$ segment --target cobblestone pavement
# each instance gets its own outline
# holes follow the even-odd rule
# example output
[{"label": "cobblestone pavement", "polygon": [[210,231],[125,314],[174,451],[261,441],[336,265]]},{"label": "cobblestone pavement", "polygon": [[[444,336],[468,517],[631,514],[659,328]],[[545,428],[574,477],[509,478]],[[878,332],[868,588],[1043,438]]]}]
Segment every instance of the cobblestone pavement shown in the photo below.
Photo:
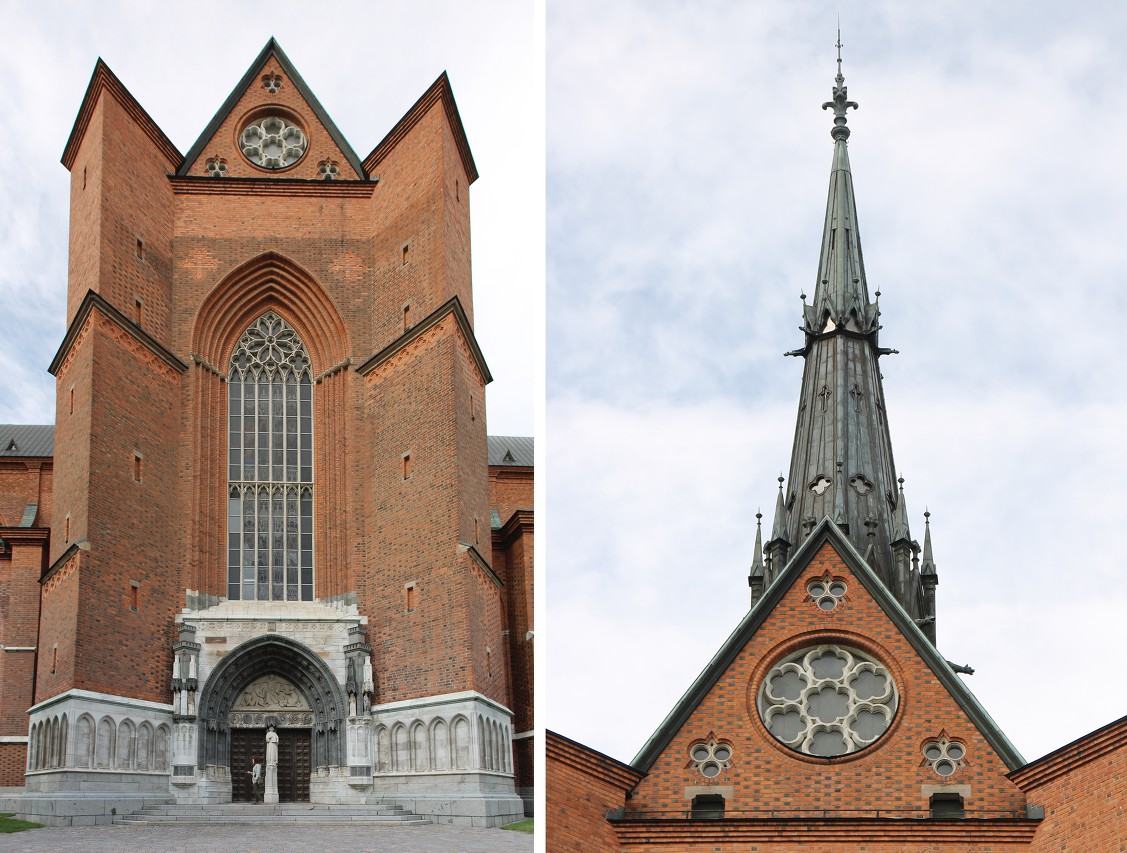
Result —
[{"label": "cobblestone pavement", "polygon": [[212,853],[319,853],[328,849],[359,850],[374,853],[530,853],[534,846],[533,835],[497,829],[458,828],[445,826],[389,827],[351,827],[347,826],[293,827],[216,825],[208,827],[198,826],[186,827],[148,826],[108,826],[44,828],[0,836],[0,850],[22,853]]}]

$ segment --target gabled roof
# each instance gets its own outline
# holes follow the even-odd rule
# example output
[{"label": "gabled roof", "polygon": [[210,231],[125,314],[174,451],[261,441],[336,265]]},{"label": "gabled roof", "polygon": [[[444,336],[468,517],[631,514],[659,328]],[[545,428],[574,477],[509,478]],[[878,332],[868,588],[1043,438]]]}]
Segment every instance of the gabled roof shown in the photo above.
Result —
[{"label": "gabled roof", "polygon": [[367,173],[357,155],[276,41],[272,36],[228,97],[185,156],[176,173],[177,176],[184,176],[199,157],[204,148],[257,77],[269,58],[273,56],[279,63],[300,94],[329,134],[333,141],[358,174],[367,177]]},{"label": "gabled roof", "polygon": [[54,425],[0,425],[0,457],[28,457],[35,458],[52,457],[53,451]]},{"label": "gabled roof", "polygon": [[166,157],[173,168],[181,167],[183,157],[175,146],[99,56],[60,161],[69,171],[72,167],[100,94],[104,91],[110,92]]},{"label": "gabled roof", "polygon": [[649,739],[631,763],[639,771],[648,772],[654,762],[762,625],[814,557],[821,546],[828,542],[840,556],[892,622],[896,626],[1010,770],[1016,770],[1026,762],[970,691],[863,559],[837,525],[826,517],[812,532],[782,572],[768,588]]},{"label": "gabled roof", "polygon": [[534,463],[534,439],[530,437],[502,436],[487,436],[488,452],[488,464],[492,466],[517,466],[532,467]]},{"label": "gabled roof", "polygon": [[374,172],[379,163],[393,150],[398,143],[419,121],[435,102],[441,100],[470,185],[476,181],[478,174],[459,114],[447,73],[444,71],[365,159],[363,165],[369,174]]}]

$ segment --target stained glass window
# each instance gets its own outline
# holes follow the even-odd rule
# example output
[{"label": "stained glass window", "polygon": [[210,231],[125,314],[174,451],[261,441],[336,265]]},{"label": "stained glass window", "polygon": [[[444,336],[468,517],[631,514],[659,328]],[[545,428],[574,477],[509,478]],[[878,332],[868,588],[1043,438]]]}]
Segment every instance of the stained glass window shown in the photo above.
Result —
[{"label": "stained glass window", "polygon": [[228,598],[234,600],[313,600],[313,529],[312,384],[307,350],[293,328],[271,311],[249,326],[233,352],[229,374],[228,515]]}]

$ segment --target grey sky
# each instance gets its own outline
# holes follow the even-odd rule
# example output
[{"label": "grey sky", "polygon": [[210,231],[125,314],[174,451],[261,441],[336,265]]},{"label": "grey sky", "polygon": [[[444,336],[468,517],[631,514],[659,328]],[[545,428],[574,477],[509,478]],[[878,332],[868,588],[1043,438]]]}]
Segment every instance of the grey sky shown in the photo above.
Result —
[{"label": "grey sky", "polygon": [[45,370],[64,335],[69,175],[59,160],[97,58],[101,56],[182,153],[187,151],[271,35],[275,36],[354,149],[364,157],[444,69],[448,71],[481,179],[471,189],[476,334],[496,381],[488,388],[489,428],[493,434],[532,434],[535,399],[542,394],[538,370],[543,282],[543,85],[533,6],[526,0],[399,2],[200,2],[189,6],[121,0],[95,3],[0,1],[0,124],[6,131],[0,171],[0,422],[53,422],[55,385]]},{"label": "grey sky", "polygon": [[836,15],[841,14],[845,81],[861,109],[850,116],[850,150],[869,287],[881,291],[882,344],[902,351],[882,361],[896,463],[904,475],[913,535],[922,541],[924,508],[929,508],[938,570],[938,647],[947,658],[979,670],[965,681],[1028,760],[1127,713],[1127,686],[1107,673],[1121,638],[1127,586],[1118,540],[1127,506],[1121,330],[1127,322],[1123,89],[1127,11],[1114,4],[830,2],[550,3],[548,11],[548,536],[548,589],[546,725],[628,762],[748,609],[746,578],[758,506],[770,526],[777,477],[788,465],[802,365],[781,353],[801,345],[799,292],[812,293],[832,153],[831,114],[819,108],[831,96]]}]

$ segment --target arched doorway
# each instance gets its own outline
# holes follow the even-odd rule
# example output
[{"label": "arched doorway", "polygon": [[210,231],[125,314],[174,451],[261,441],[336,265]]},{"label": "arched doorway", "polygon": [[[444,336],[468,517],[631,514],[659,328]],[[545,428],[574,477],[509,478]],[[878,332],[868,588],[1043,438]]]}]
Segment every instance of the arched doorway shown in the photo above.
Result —
[{"label": "arched doorway", "polygon": [[[313,769],[346,764],[346,722],[348,704],[342,688],[323,660],[300,642],[280,635],[266,634],[236,647],[216,666],[201,689],[198,707],[198,766],[202,772],[209,766],[230,768],[234,791],[241,790],[234,779],[247,769],[246,762],[264,740],[267,709],[283,736],[279,758],[280,778],[282,761],[292,762],[291,774],[303,766]],[[253,715],[249,721],[244,718],[256,700],[255,690],[265,690],[261,728]],[[287,793],[287,798],[309,798],[307,777]],[[279,692],[270,696],[271,684]],[[239,717],[232,726],[232,712]]]}]

